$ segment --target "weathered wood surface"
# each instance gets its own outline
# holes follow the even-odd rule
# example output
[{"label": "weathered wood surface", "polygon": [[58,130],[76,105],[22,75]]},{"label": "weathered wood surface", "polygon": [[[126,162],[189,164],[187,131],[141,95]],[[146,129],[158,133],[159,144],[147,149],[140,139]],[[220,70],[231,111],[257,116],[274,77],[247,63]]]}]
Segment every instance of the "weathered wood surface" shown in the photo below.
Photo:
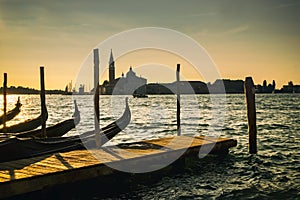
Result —
[{"label": "weathered wood surface", "polygon": [[4,163],[0,163],[0,198],[2,198],[35,191],[61,184],[74,182],[111,174],[119,172],[104,164],[110,163],[135,162],[141,160],[149,161],[161,159],[177,151],[184,150],[184,156],[189,156],[198,155],[200,147],[213,147],[212,152],[220,152],[225,151],[229,148],[237,145],[237,141],[232,139],[222,138],[216,138],[200,136],[195,137],[183,136],[176,136],[176,137],[156,139],[126,144],[122,144],[117,146],[110,146],[90,151],[86,150],[79,150],[26,159],[18,160]]},{"label": "weathered wood surface", "polygon": [[44,72],[44,68],[42,65],[40,68],[40,85],[41,89],[40,93],[41,105],[41,115],[42,125],[41,123],[42,129],[41,127],[43,137],[46,138],[47,138],[46,129],[46,123],[48,116],[46,105],[45,88]]},{"label": "weathered wood surface", "polygon": [[257,152],[257,134],[256,119],[256,115],[255,96],[255,88],[254,83],[251,77],[246,77],[245,84],[245,90],[247,109],[248,128],[249,142],[249,153],[252,154],[256,154]]},{"label": "weathered wood surface", "polygon": [[177,64],[176,77],[176,81],[177,91],[176,89],[177,97],[177,136],[180,136],[181,134],[181,129],[180,114],[181,110],[180,109],[180,100],[181,102],[180,95],[181,95],[180,92],[181,92],[180,89],[180,64]]},{"label": "weathered wood surface", "polygon": [[4,77],[3,88],[3,114],[4,112],[3,117],[3,125],[5,131],[6,125],[6,116],[7,112],[6,114],[7,108],[7,73],[4,73]]}]

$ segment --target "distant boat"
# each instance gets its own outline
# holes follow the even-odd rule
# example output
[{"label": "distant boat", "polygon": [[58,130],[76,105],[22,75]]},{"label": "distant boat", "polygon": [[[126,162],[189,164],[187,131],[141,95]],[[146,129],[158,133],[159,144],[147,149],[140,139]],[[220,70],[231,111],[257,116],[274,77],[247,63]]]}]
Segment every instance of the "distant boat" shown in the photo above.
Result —
[{"label": "distant boat", "polygon": [[[5,120],[6,122],[12,119],[20,113],[20,107],[23,105],[20,103],[20,99],[18,96],[18,100],[16,104],[15,103],[15,108],[7,112],[6,115]],[[4,115],[1,115],[0,118],[0,125],[4,123]]]},{"label": "distant boat", "polygon": [[138,93],[134,93],[133,96],[135,98],[147,98],[149,97],[145,94]]},{"label": "distant boat", "polygon": [[[80,121],[80,113],[76,102],[74,99],[75,109],[72,119],[69,119],[52,126],[46,128],[46,135],[48,138],[51,137],[58,137],[62,136],[68,132],[76,126]],[[16,137],[23,138],[30,138],[28,137],[35,138],[40,138],[44,137],[44,136],[41,129],[37,129],[39,130],[34,130],[20,133],[15,135]]]},{"label": "distant boat", "polygon": [[[86,145],[97,148],[95,137],[95,131],[90,131],[77,136],[64,137],[60,137],[41,139],[21,139],[16,137],[0,142],[0,162],[4,162],[14,160],[32,157],[45,155],[60,152],[64,152],[79,149],[84,149]],[[131,117],[131,113],[128,104],[128,98],[126,98],[126,106],[125,110],[123,114],[119,119],[103,128],[100,131],[100,141],[99,139],[100,146],[104,144],[115,136],[121,131],[126,128],[130,121]]]}]

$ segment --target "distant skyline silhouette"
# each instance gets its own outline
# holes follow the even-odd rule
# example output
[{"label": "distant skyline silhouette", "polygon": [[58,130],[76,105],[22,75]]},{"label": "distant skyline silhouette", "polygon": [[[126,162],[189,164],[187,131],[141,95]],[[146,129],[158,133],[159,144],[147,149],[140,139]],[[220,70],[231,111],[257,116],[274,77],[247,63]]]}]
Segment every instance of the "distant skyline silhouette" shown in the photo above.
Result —
[{"label": "distant skyline silhouette", "polygon": [[[294,83],[292,80],[280,87],[276,86],[276,81],[268,82],[264,79],[263,83],[254,83],[256,87],[256,93],[300,93],[300,84]],[[211,83],[210,82],[194,81],[182,81],[182,94],[188,94],[192,93],[201,94],[209,93],[207,86],[212,88],[210,92],[214,93],[218,93],[218,87],[214,89],[214,85],[218,85],[219,79]],[[46,94],[66,94],[70,95],[73,91],[75,95],[79,93],[79,94],[88,93],[93,94],[93,89],[85,87],[87,86],[83,84],[77,88],[73,88],[69,91],[67,87],[72,86],[68,84],[64,89],[46,89]],[[244,80],[240,79],[222,79],[223,83],[225,87],[226,93],[244,93]],[[162,94],[168,94],[174,92],[167,90],[176,86],[176,82],[166,82],[158,83],[148,82],[147,85],[147,94],[153,94],[157,93],[156,89],[163,87],[165,92],[160,93]],[[39,88],[31,88],[27,86],[8,86],[8,94],[39,94]],[[4,93],[3,92],[3,86],[0,86],[0,94]],[[195,91],[191,91],[192,88]]]}]

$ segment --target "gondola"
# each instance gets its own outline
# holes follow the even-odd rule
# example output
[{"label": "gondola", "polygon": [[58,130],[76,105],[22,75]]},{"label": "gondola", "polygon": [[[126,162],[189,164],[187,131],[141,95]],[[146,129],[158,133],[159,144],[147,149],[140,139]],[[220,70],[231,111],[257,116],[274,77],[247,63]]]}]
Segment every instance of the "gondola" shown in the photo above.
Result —
[{"label": "gondola", "polygon": [[[7,127],[0,129],[0,133],[17,133],[24,132],[36,129],[38,127],[42,124],[43,114],[41,114],[36,118],[27,120],[18,124]],[[45,114],[45,120],[47,120],[48,116],[47,110]]]},{"label": "gondola", "polygon": [[131,117],[131,113],[128,104],[128,98],[126,98],[126,106],[125,110],[123,114],[119,119],[112,123],[101,129],[100,130],[100,139],[98,145],[96,144],[95,135],[95,131],[90,131],[82,134],[78,136],[62,137],[51,138],[41,139],[26,139],[14,137],[0,143],[0,162],[4,162],[14,160],[32,157],[39,156],[61,152],[63,152],[80,149],[84,149],[85,146],[97,148],[99,144],[101,146],[111,139],[121,131],[126,128],[130,121]]},{"label": "gondola", "polygon": [[[78,109],[76,101],[74,101],[75,111],[73,115],[72,119],[69,119],[54,125],[46,128],[46,135],[48,138],[51,137],[61,137],[75,127],[80,121],[80,113]],[[37,129],[39,130],[34,130],[20,133],[15,135],[16,137],[23,138],[40,138],[44,137],[44,136],[41,129]]]},{"label": "gondola", "polygon": [[[15,103],[15,108],[7,112],[6,115],[5,120],[6,122],[12,119],[20,113],[20,108],[22,105],[20,102],[20,98],[18,98],[18,100],[16,104]],[[4,115],[3,115],[1,116],[0,117],[0,125],[4,123]]]},{"label": "gondola", "polygon": [[[33,130],[37,128],[37,127],[41,125],[47,120],[48,116],[48,114],[45,101],[45,94],[44,75],[44,67],[40,67],[41,90],[40,94],[41,104],[41,115],[36,118],[27,120],[24,122],[7,127],[2,127],[4,128],[0,129],[0,133],[18,133]],[[3,89],[7,87],[6,73],[4,77],[5,80]]]}]

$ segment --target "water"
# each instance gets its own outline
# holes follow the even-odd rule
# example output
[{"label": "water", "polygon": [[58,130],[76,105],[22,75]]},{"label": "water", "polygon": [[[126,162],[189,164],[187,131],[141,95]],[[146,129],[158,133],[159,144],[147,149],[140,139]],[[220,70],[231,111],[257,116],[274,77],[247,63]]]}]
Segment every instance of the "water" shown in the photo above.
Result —
[{"label": "water", "polygon": [[[229,154],[223,161],[213,157],[196,160],[181,173],[171,176],[167,176],[152,184],[140,184],[126,192],[115,194],[105,198],[110,199],[300,199],[300,149],[300,94],[270,94],[266,95],[258,94],[256,99],[258,137],[258,155],[249,155],[247,147],[248,143],[246,112],[244,95],[226,95],[226,114],[224,118],[224,126],[215,122],[211,111],[212,106],[209,95],[189,96],[182,96],[182,133],[192,135],[212,135],[211,128],[213,124],[214,130],[219,130],[222,137],[235,138],[238,142],[238,146],[231,149]],[[132,113],[132,119],[127,128],[113,139],[108,145],[176,135],[176,101],[175,96],[154,96],[144,99],[129,98],[129,103]],[[72,96],[47,95],[47,106],[49,114],[47,125],[51,125],[71,117],[73,110]],[[124,96],[101,96],[101,106],[100,117],[102,126],[111,122],[119,117],[124,109]],[[73,135],[93,129],[92,96],[74,96],[78,103],[82,118],[77,130],[70,131],[67,135]],[[40,111],[39,96],[35,95],[21,95],[22,111],[9,125],[39,115]],[[8,99],[10,110],[16,101],[17,96],[11,95]],[[93,199],[101,198],[94,194]]]}]

